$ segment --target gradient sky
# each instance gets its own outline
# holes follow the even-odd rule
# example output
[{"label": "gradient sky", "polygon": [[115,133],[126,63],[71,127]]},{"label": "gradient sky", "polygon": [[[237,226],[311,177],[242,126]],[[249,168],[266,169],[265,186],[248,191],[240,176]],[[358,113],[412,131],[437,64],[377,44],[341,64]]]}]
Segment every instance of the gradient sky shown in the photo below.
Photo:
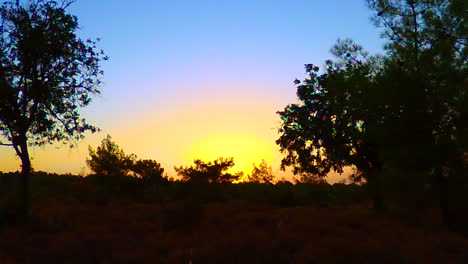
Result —
[{"label": "gradient sky", "polygon": [[[234,156],[236,170],[250,171],[252,162],[258,163],[264,158],[277,173],[281,156],[274,141],[278,138],[279,119],[275,112],[296,101],[294,78],[304,78],[304,63],[311,63],[321,66],[330,56],[329,49],[338,38],[352,38],[371,52],[381,52],[383,42],[379,37],[379,31],[369,20],[371,13],[363,0],[258,1],[254,0],[219,1],[177,1],[79,0],[68,10],[78,17],[81,37],[101,38],[100,46],[111,59],[103,64],[104,71],[102,93],[90,106],[82,111],[84,117],[103,130],[98,134],[90,134],[73,149],[59,145],[31,148],[33,167],[37,170],[61,173],[88,173],[85,161],[88,154],[88,144],[96,148],[107,133],[128,153],[134,153],[140,158],[150,158],[159,161],[170,175],[174,175],[174,165],[190,165],[195,157],[210,160],[223,156]],[[0,171],[19,171],[20,162],[11,148],[0,147]]]}]

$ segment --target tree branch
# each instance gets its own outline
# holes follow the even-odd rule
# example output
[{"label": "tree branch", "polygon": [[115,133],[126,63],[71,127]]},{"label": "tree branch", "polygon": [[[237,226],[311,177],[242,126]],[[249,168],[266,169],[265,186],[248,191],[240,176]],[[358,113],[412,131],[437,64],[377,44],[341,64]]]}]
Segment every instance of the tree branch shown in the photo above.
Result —
[{"label": "tree branch", "polygon": [[414,47],[416,67],[420,68],[419,67],[418,60],[419,47],[418,32],[418,28],[417,15],[413,1],[411,1],[411,5],[412,15],[414,26]]}]

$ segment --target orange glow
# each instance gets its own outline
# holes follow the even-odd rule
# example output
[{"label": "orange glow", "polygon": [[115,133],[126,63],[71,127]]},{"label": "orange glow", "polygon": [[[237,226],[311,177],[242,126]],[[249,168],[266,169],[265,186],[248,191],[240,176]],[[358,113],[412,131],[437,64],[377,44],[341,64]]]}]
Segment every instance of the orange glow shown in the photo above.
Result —
[{"label": "orange glow", "polygon": [[242,171],[246,174],[251,172],[253,162],[258,163],[263,159],[270,163],[273,155],[269,143],[266,139],[254,134],[240,133],[227,133],[208,136],[197,141],[188,149],[187,158],[192,160],[195,159],[201,159],[205,161],[209,161],[217,159],[219,157],[234,157],[235,165],[232,170],[233,172]]}]

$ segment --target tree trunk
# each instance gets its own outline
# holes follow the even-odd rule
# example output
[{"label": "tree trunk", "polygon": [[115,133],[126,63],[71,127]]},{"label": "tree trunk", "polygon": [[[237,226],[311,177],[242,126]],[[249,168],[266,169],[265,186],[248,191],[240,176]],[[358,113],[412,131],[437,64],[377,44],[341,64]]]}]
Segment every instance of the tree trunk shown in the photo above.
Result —
[{"label": "tree trunk", "polygon": [[15,149],[22,162],[22,167],[18,189],[19,189],[19,213],[26,215],[28,214],[29,210],[30,193],[29,192],[29,182],[31,170],[31,164],[27,144],[27,139],[25,135],[17,136],[15,144]]},{"label": "tree trunk", "polygon": [[449,207],[448,179],[448,175],[444,175],[444,174],[440,168],[436,173],[438,174],[436,175],[439,187],[439,203],[443,224],[447,226],[449,225],[451,220],[450,216]]},{"label": "tree trunk", "polygon": [[382,175],[381,176],[382,171],[382,167],[379,163],[375,164],[374,162],[372,169],[370,170],[368,180],[370,195],[372,199],[374,211],[375,210],[378,212],[383,212],[386,208],[384,200],[383,192]]},{"label": "tree trunk", "polygon": [[382,189],[381,176],[376,173],[373,176],[373,181],[374,181],[371,192],[372,192],[373,206],[374,209],[378,212],[383,212],[385,208],[383,196],[382,191]]}]

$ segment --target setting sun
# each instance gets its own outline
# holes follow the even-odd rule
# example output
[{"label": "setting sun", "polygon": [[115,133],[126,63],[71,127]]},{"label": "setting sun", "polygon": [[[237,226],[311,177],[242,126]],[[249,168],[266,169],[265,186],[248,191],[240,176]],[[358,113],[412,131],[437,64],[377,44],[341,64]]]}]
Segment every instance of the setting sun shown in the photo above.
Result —
[{"label": "setting sun", "polygon": [[252,134],[238,132],[236,133],[228,133],[212,135],[208,136],[197,141],[190,147],[186,157],[191,160],[198,159],[206,161],[214,160],[220,157],[233,157],[235,164],[232,171],[241,171],[245,174],[250,173],[252,169],[252,164],[254,161],[257,165],[263,158],[266,162],[270,163],[272,159],[272,155],[271,148],[268,141],[262,137]]}]

